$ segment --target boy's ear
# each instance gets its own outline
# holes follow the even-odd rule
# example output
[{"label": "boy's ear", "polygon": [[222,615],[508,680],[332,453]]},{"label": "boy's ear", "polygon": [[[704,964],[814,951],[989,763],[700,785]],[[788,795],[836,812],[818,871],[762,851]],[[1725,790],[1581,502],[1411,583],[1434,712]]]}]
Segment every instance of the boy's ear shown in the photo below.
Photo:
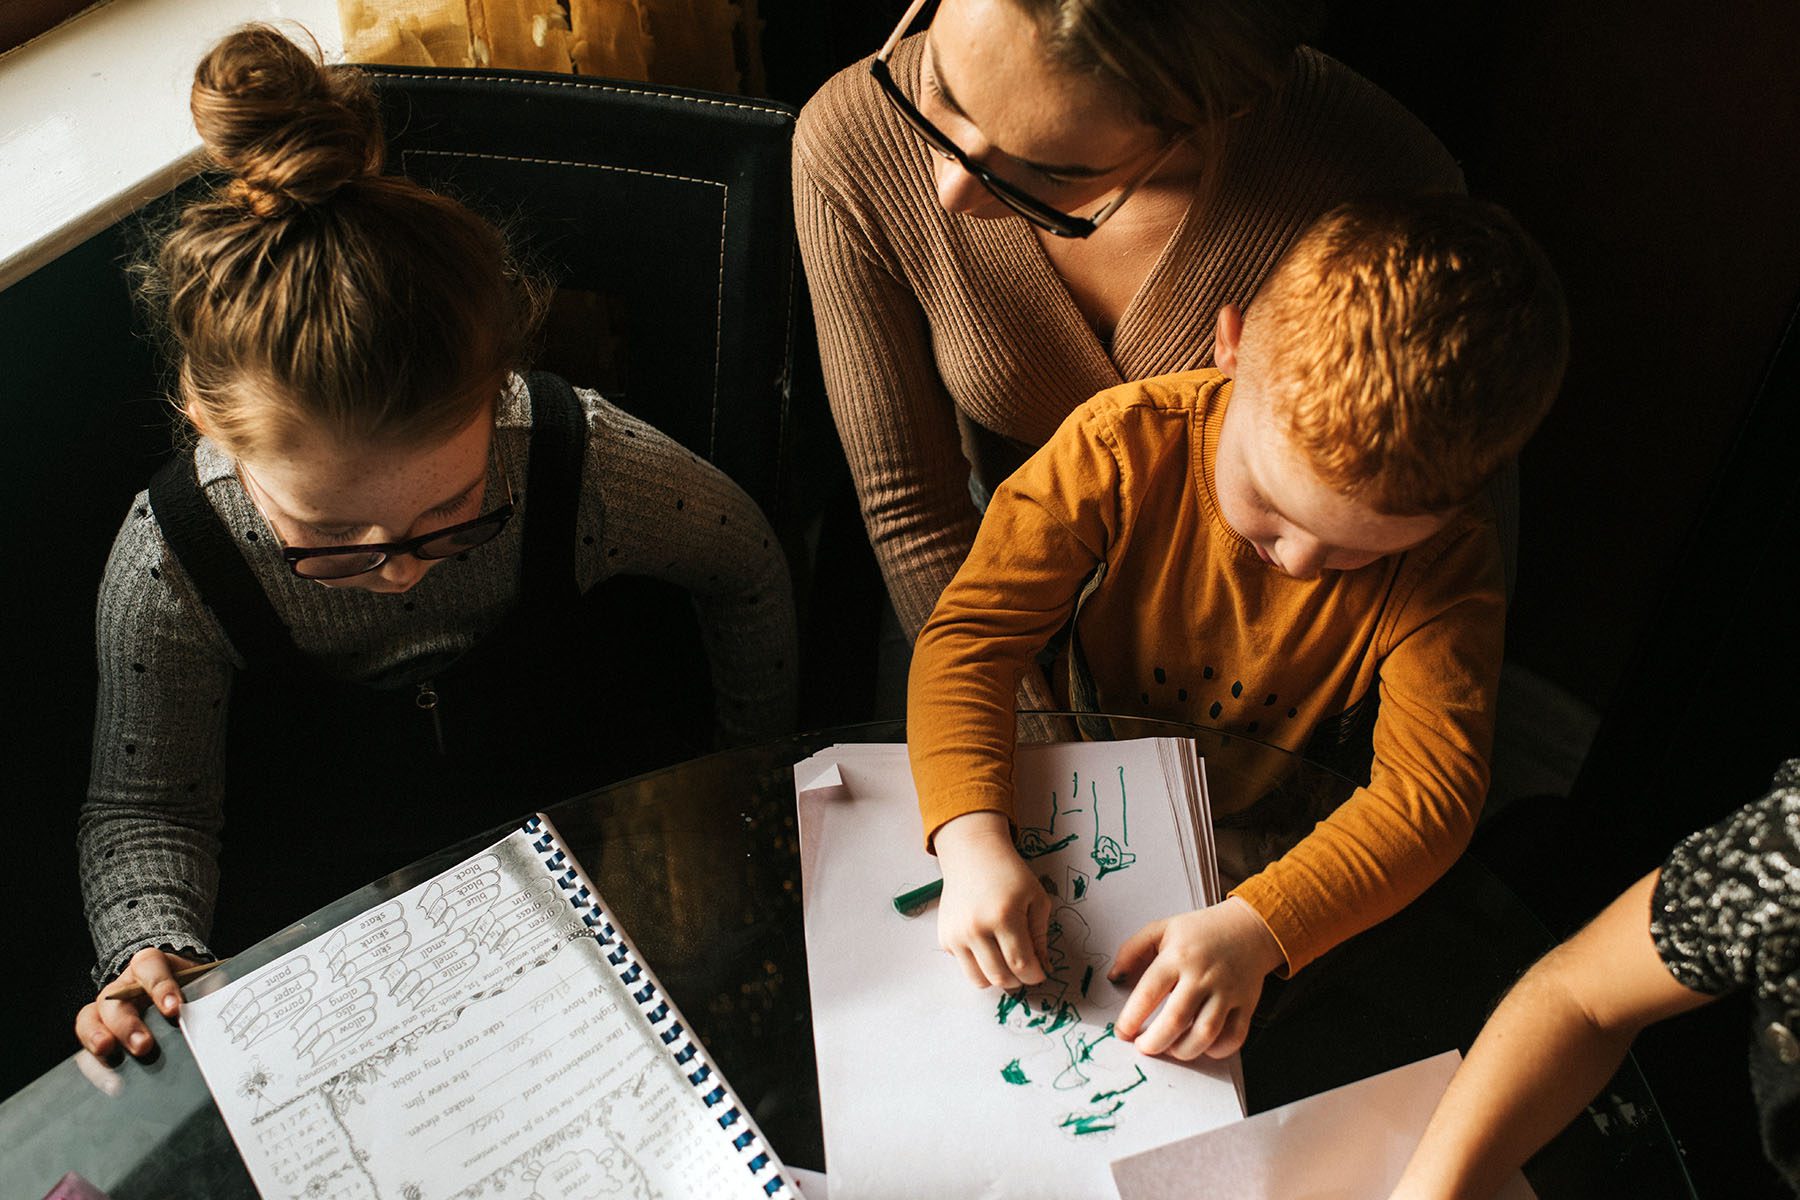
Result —
[{"label": "boy's ear", "polygon": [[1237,305],[1228,303],[1219,310],[1215,332],[1214,365],[1227,377],[1235,376],[1237,368],[1237,355],[1243,327],[1243,312]]}]

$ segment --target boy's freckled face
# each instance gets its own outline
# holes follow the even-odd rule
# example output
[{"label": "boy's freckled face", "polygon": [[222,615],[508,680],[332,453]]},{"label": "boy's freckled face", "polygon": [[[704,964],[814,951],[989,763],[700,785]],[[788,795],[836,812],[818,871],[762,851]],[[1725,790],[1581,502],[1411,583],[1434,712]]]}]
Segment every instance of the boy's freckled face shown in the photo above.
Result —
[{"label": "boy's freckled face", "polygon": [[1324,570],[1351,571],[1427,541],[1447,525],[1455,513],[1398,516],[1382,513],[1365,503],[1336,491],[1320,480],[1303,452],[1295,448],[1272,407],[1250,380],[1237,378],[1219,441],[1214,480],[1221,514],[1232,530],[1251,544],[1264,561],[1296,579],[1314,579]]}]

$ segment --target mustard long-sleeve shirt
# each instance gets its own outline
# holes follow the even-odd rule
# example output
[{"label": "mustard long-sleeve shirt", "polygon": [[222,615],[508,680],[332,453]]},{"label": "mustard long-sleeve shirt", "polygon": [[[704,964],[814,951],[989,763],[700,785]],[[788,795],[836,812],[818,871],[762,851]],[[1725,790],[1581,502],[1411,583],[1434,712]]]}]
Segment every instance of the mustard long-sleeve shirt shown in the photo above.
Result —
[{"label": "mustard long-sleeve shirt", "polygon": [[1293,970],[1402,908],[1440,876],[1466,846],[1487,789],[1493,708],[1502,653],[1504,597],[1498,534],[1484,514],[1466,512],[1421,546],[1356,569],[1299,581],[1267,564],[1225,523],[1218,509],[1212,471],[1231,382],[1213,369],[1125,384],[1102,393],[1073,413],[1050,441],[995,493],[973,548],[916,641],[909,688],[909,742],[927,843],[947,820],[975,810],[1012,814],[1013,695],[1021,672],[1068,619],[1082,586],[1100,562],[1107,565],[1103,582],[1082,608],[1078,630],[1103,711],[1199,723],[1299,751],[1317,729],[1380,688],[1370,779],[1293,849],[1233,890],[1267,922]]}]

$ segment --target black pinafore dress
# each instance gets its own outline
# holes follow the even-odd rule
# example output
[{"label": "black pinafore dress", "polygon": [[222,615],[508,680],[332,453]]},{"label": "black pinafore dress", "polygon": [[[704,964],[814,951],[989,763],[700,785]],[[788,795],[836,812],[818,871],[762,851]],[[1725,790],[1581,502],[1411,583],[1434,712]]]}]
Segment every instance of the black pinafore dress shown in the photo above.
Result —
[{"label": "black pinafore dress", "polygon": [[151,503],[166,542],[246,663],[233,682],[228,723],[225,815],[220,862],[221,876],[212,943],[222,954],[236,951],[348,892],[426,855],[566,797],[678,758],[687,750],[672,731],[634,723],[637,704],[610,702],[605,637],[579,592],[574,557],[586,424],[577,397],[560,377],[536,372],[528,380],[532,411],[519,603],[502,625],[453,662],[392,687],[368,687],[332,678],[296,647],[229,532],[200,489],[190,455],[169,462],[151,482]]}]

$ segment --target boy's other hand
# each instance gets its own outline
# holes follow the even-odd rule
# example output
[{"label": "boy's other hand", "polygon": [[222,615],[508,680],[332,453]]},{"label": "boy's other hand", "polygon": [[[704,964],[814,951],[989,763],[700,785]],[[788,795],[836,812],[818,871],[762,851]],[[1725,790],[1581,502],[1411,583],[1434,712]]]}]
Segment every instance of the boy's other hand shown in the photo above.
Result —
[{"label": "boy's other hand", "polygon": [[939,828],[934,840],[944,880],[938,913],[939,944],[960,962],[971,982],[978,987],[994,986],[1009,990],[1046,980],[1047,933],[1051,899],[1011,842],[1010,824],[1003,814],[984,810],[959,816]]},{"label": "boy's other hand", "polygon": [[[196,961],[151,947],[138,951],[118,977],[104,986],[95,1001],[83,1006],[75,1020],[75,1033],[82,1045],[98,1057],[107,1058],[122,1044],[134,1057],[142,1058],[154,1051],[154,1041],[141,1016],[141,1009],[147,1003],[154,1002],[165,1017],[172,1019],[179,1015],[180,989],[173,977],[175,971],[197,965]],[[135,1000],[112,1000],[106,998],[106,993],[133,982],[143,987],[148,997]]]},{"label": "boy's other hand", "polygon": [[[1232,896],[1217,906],[1154,921],[1125,941],[1108,976],[1116,983],[1142,972],[1114,1027],[1122,1040],[1135,1042],[1140,1052],[1191,1060],[1203,1054],[1224,1059],[1241,1048],[1266,975],[1286,961],[1283,952],[1261,917],[1245,901]],[[1147,1030],[1145,1024],[1160,1003],[1163,1010]]]}]

